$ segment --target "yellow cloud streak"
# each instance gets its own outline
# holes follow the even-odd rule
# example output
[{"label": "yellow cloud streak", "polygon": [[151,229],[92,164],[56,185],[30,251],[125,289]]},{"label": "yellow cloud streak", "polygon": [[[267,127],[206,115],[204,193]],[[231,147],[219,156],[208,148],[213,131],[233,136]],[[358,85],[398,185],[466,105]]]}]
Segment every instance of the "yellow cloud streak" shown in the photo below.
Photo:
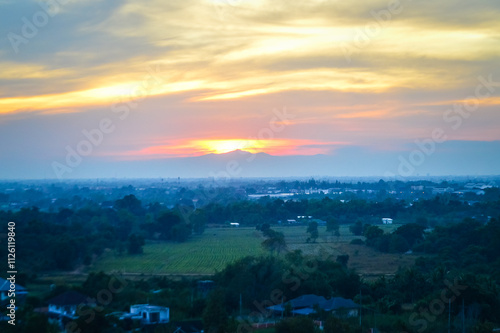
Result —
[{"label": "yellow cloud streak", "polygon": [[[433,27],[427,27],[407,25],[403,22],[386,28],[378,35],[369,41],[363,52],[371,52],[387,54],[405,54],[414,57],[420,57],[425,56],[439,59],[452,60],[478,60],[487,57],[496,56],[500,55],[500,43],[498,43],[498,34],[489,29],[466,30],[456,29],[440,29],[438,30]],[[500,29],[500,24],[497,28]]]},{"label": "yellow cloud streak", "polygon": [[[308,70],[289,72],[265,73],[267,72],[257,73],[249,78],[227,82],[215,82],[211,83],[211,87],[216,90],[208,96],[197,98],[198,101],[215,100],[235,99],[249,96],[294,90],[307,90],[311,91],[318,90],[346,91],[355,92],[381,92],[397,86],[416,86],[416,83],[411,81],[411,78],[399,75],[388,75],[380,73],[373,73],[362,70],[350,69],[352,70],[326,69],[312,69]],[[233,88],[227,88],[231,86],[235,86],[241,89],[237,91]]]},{"label": "yellow cloud streak", "polygon": [[65,93],[24,97],[4,98],[0,99],[0,114],[5,114],[17,112],[24,112],[42,110],[50,110],[51,113],[57,113],[57,109],[63,109],[66,113],[69,108],[78,108],[83,106],[100,105],[115,103],[125,100],[129,100],[168,93],[172,93],[196,89],[201,86],[201,81],[190,81],[174,83],[170,83],[147,89],[141,90],[143,82],[139,81],[117,85],[113,85],[85,90]]},{"label": "yellow cloud streak", "polygon": [[20,64],[12,62],[0,62],[0,79],[13,79],[17,80],[22,79],[39,79],[54,78],[58,78],[74,74],[74,71],[66,69],[48,69],[44,66],[35,64]]},{"label": "yellow cloud streak", "polygon": [[[92,105],[103,105],[118,102],[122,99],[135,99],[135,97],[155,96],[185,91],[202,90],[212,91],[207,95],[194,99],[199,101],[208,100],[217,100],[241,98],[243,97],[289,90],[328,90],[351,91],[381,91],[389,88],[403,79],[363,72],[354,73],[354,72],[315,69],[300,71],[275,73],[263,72],[247,77],[241,77],[225,79],[215,76],[205,75],[206,81],[188,79],[198,76],[192,74],[186,79],[190,81],[170,82],[168,75],[158,83],[149,82],[146,88],[141,89],[145,81],[133,81],[116,85],[112,84],[96,88],[64,93],[34,96],[4,98],[0,99],[0,114],[26,111],[49,110],[57,113],[59,109],[64,109],[66,113],[68,109]],[[238,87],[237,91],[230,87]],[[355,78],[362,76],[362,80]],[[204,76],[200,72],[199,77]]]}]

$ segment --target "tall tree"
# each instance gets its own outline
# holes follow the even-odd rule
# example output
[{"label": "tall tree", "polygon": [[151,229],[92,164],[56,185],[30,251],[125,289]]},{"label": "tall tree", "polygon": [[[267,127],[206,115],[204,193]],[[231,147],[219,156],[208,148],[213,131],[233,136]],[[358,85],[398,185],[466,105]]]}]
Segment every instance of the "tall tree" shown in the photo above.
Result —
[{"label": "tall tree", "polygon": [[224,333],[228,324],[229,317],[227,312],[225,308],[225,298],[226,296],[224,291],[220,289],[213,291],[210,295],[205,309],[202,316],[203,321],[206,332],[211,333]]},{"label": "tall tree", "polygon": [[363,233],[363,224],[361,220],[357,220],[354,225],[351,225],[349,229],[353,234],[357,236],[361,236]]},{"label": "tall tree", "polygon": [[403,237],[408,243],[410,248],[418,241],[419,241],[423,240],[423,236],[425,227],[422,225],[414,223],[410,223],[402,226],[397,229],[394,233]]},{"label": "tall tree", "polygon": [[170,211],[167,211],[162,213],[157,217],[156,221],[156,225],[153,231],[159,232],[161,238],[169,240],[173,239],[172,238],[172,230],[174,226],[179,224],[183,222],[180,216]]},{"label": "tall tree", "polygon": [[131,234],[129,237],[128,242],[128,253],[131,254],[139,254],[143,253],[143,251],[142,246],[146,244],[143,237],[139,235],[135,234]]},{"label": "tall tree", "polygon": [[280,232],[277,232],[271,229],[268,229],[265,234],[266,234],[267,238],[263,241],[261,245],[272,254],[276,251],[278,255],[279,255],[281,251],[286,250],[287,247],[285,239],[284,234]]},{"label": "tall tree", "polygon": [[307,229],[307,233],[311,234],[307,241],[309,242],[310,241],[315,242],[319,235],[318,230],[318,223],[314,221],[312,222],[310,222]]},{"label": "tall tree", "polygon": [[336,218],[332,217],[328,219],[327,220],[326,227],[326,231],[330,232],[332,233],[332,237],[334,235],[338,237],[340,236],[340,226]]},{"label": "tall tree", "polygon": [[143,215],[144,211],[141,201],[136,198],[135,195],[131,194],[126,196],[121,199],[115,201],[115,203],[114,207],[119,210],[122,209],[128,210],[130,212],[135,215]]}]

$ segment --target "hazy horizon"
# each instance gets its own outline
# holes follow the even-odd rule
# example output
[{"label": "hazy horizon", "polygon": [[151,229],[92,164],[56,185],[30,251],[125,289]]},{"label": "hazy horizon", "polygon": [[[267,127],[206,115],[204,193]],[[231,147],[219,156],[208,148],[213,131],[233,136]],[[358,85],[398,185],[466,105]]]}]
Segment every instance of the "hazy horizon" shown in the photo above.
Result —
[{"label": "hazy horizon", "polygon": [[[194,157],[172,158],[137,161],[111,161],[103,159],[89,158],[59,177],[55,177],[48,162],[43,169],[38,165],[31,165],[21,168],[10,167],[12,177],[5,177],[8,173],[9,163],[2,164],[2,179],[57,179],[62,181],[74,179],[155,178],[213,178],[221,180],[229,178],[283,178],[340,177],[368,177],[404,180],[429,177],[453,177],[468,176],[475,177],[499,175],[500,156],[496,153],[500,150],[500,141],[491,142],[484,148],[481,143],[450,141],[445,143],[432,154],[417,154],[412,151],[388,152],[383,154],[359,148],[345,148],[332,155],[319,154],[315,155],[300,155],[276,156],[265,153],[254,154],[244,151],[235,151],[219,154],[208,154]],[[36,175],[31,177],[25,175]]]}]

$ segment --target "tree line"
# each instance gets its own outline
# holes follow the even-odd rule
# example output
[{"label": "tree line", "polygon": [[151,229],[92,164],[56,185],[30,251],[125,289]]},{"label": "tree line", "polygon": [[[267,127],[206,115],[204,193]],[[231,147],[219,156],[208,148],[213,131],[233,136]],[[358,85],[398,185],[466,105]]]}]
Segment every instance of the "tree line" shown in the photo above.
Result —
[{"label": "tree line", "polygon": [[[22,209],[16,212],[8,211],[0,211],[0,225],[6,225],[10,221],[16,221],[18,263],[23,274],[34,274],[47,271],[58,270],[70,270],[82,265],[90,265],[95,258],[103,253],[105,249],[115,250],[120,254],[142,254],[142,247],[147,239],[156,239],[174,242],[184,242],[193,234],[204,233],[204,222],[199,212],[189,215],[189,218],[183,218],[186,214],[186,208],[177,206],[169,210],[159,205],[151,205],[146,209],[134,195],[129,195],[117,200],[112,208],[83,208],[76,210],[65,208],[55,212],[44,212],[35,207]],[[0,257],[6,257],[6,247],[0,247]]]}]

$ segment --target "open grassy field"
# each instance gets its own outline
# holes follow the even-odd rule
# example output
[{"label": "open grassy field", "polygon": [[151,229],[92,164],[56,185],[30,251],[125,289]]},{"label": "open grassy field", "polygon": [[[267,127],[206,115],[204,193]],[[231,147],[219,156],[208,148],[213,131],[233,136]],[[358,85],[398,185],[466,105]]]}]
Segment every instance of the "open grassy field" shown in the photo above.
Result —
[{"label": "open grassy field", "polygon": [[155,242],[148,241],[144,248],[144,253],[140,255],[119,255],[112,251],[108,251],[89,269],[96,271],[136,273],[157,274],[213,274],[216,270],[221,270],[229,263],[249,255],[260,255],[264,253],[260,245],[263,239],[261,233],[252,228],[243,228],[233,229],[220,228],[216,229],[207,229],[204,234],[193,237],[185,243]]},{"label": "open grassy field", "polygon": [[[144,253],[140,255],[120,255],[113,251],[107,251],[89,267],[87,271],[119,272],[133,274],[177,274],[181,275],[200,274],[212,274],[222,269],[228,264],[240,258],[250,255],[268,255],[261,247],[261,243],[264,239],[261,233],[252,228],[212,228],[206,230],[203,235],[195,236],[187,242],[178,244],[158,241],[153,242],[149,241],[144,247]],[[315,243],[307,243],[308,236],[305,225],[293,227],[278,227],[272,228],[284,233],[289,250],[301,249],[304,254],[326,254],[334,258],[341,254],[350,254],[349,264],[350,268],[354,268],[360,273],[368,275],[390,274],[396,271],[398,267],[413,264],[414,256],[394,254],[382,254],[365,246],[349,244],[351,240],[358,237],[352,235],[346,226],[341,226],[339,238],[326,232],[326,227],[319,227],[319,237]],[[389,232],[395,229],[396,225],[382,226],[385,232]]]}]

